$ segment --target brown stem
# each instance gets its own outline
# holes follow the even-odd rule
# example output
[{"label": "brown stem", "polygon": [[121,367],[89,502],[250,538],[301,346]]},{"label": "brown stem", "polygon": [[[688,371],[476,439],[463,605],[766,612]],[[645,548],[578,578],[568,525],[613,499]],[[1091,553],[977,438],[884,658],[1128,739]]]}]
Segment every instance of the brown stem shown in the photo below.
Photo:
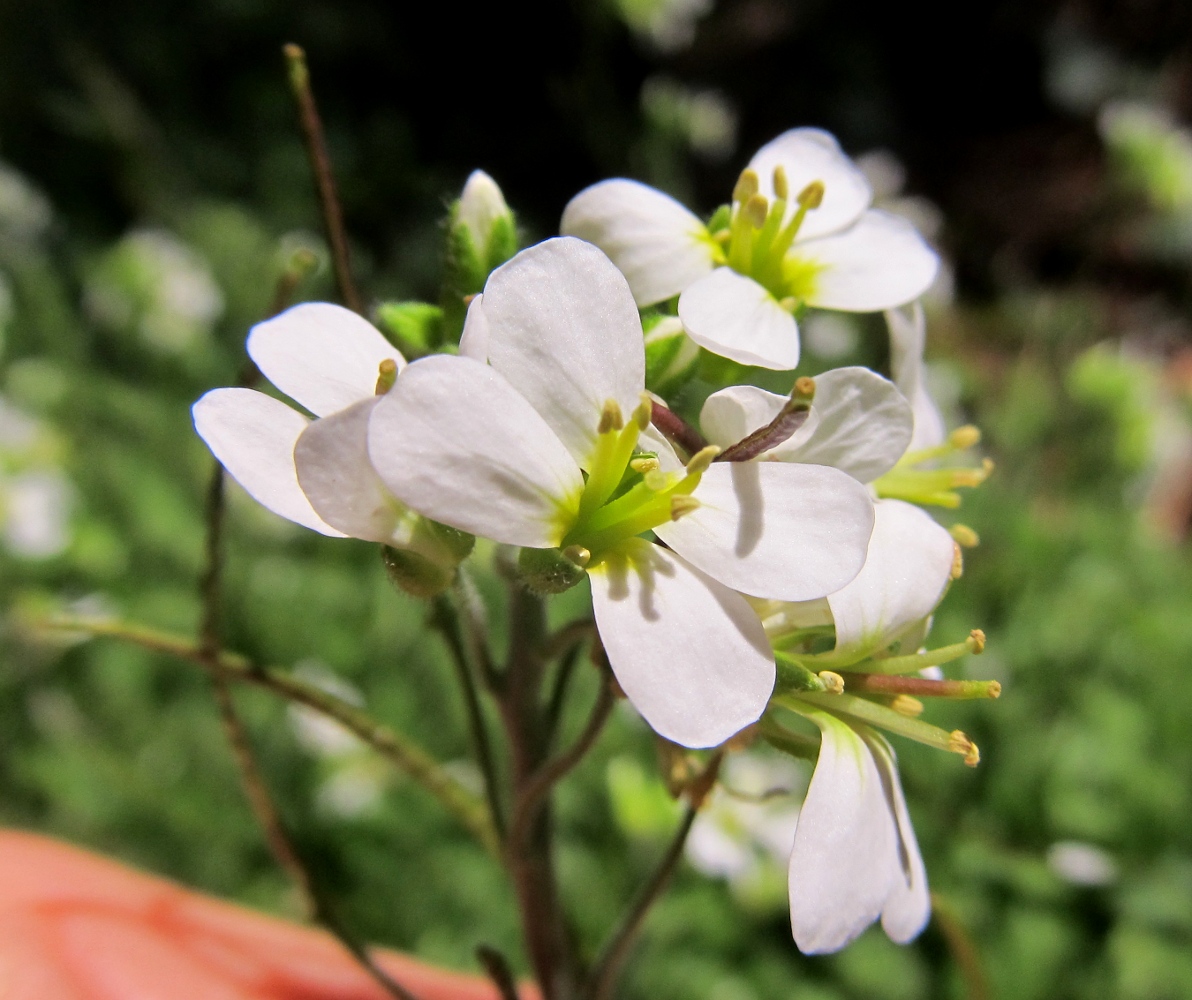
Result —
[{"label": "brown stem", "polygon": [[585,727],[568,750],[540,768],[518,795],[514,808],[509,835],[510,845],[516,845],[526,834],[530,825],[537,816],[539,805],[550,789],[579,763],[595,743],[615,704],[615,698],[610,684],[605,681],[602,685],[598,697]]},{"label": "brown stem", "polygon": [[490,946],[481,943],[475,950],[476,957],[485,968],[486,972],[496,988],[502,1000],[519,1000],[515,979],[504,955]]},{"label": "brown stem", "polygon": [[[545,1000],[571,1000],[576,994],[576,971],[571,941],[559,898],[551,848],[551,813],[548,805],[537,810],[524,835],[507,839],[505,857],[518,899],[527,951]],[[530,593],[515,580],[509,580],[511,631],[508,659],[498,699],[512,754],[514,799],[519,802],[534,779],[546,755],[540,699],[543,664],[541,653],[545,632],[545,609],[542,599]]]},{"label": "brown stem", "polygon": [[664,891],[682,854],[686,841],[698,812],[697,806],[689,805],[667,849],[647,883],[642,887],[620,925],[602,948],[591,975],[586,996],[590,1000],[609,1000],[613,996],[617,980],[647,913]]},{"label": "brown stem", "polygon": [[988,1000],[990,995],[989,988],[977,948],[967,930],[948,902],[940,895],[933,892],[931,897],[934,920],[941,933],[965,983],[968,1000]]},{"label": "brown stem", "polygon": [[358,313],[364,313],[351,273],[349,250],[341,207],[338,197],[329,156],[327,152],[323,128],[311,87],[305,52],[300,46],[290,43],[283,47],[291,89],[298,107],[299,119],[315,181],[331,252],[338,290],[344,305]]},{"label": "brown stem", "polygon": [[473,674],[473,670],[463,637],[460,616],[450,598],[443,594],[434,599],[431,623],[441,634],[448,648],[463,694],[475,755],[483,777],[489,808],[498,837],[504,837],[504,817],[493,754]]}]

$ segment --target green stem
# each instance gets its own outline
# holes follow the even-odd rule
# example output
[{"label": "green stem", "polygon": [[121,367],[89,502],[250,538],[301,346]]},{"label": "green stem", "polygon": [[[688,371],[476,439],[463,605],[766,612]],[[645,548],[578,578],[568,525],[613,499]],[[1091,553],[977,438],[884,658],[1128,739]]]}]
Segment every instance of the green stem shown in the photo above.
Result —
[{"label": "green stem", "polygon": [[63,617],[44,621],[44,626],[55,630],[81,632],[91,636],[120,639],[153,651],[175,656],[234,681],[252,684],[309,707],[337,721],[440,801],[480,842],[494,856],[500,856],[500,843],[485,806],[461,785],[419,745],[403,734],[376,721],[365,711],[285,672],[260,666],[237,654],[221,652],[214,661],[209,660],[198,646],[187,639],[149,628],[126,623]]}]

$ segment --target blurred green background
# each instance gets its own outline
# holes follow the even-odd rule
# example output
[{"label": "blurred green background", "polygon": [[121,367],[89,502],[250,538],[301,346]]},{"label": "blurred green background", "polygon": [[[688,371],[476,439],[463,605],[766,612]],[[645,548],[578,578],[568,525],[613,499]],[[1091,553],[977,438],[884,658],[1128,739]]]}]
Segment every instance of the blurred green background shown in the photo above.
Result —
[{"label": "blurred green background", "polygon": [[[792,125],[825,126],[867,167],[882,205],[912,216],[949,261],[928,302],[932,386],[953,421],[979,423],[998,470],[958,514],[983,538],[936,618],[936,644],[985,628],[989,651],[956,671],[1003,681],[1000,702],[929,707],[931,720],[972,733],[984,751],[980,769],[900,743],[903,779],[933,887],[977,949],[993,998],[1192,998],[1192,646],[1192,131],[1192,8],[1176,0],[882,4],[868,0],[584,0],[455,6],[358,0],[210,0],[203,2],[0,0],[0,794],[0,822],[57,834],[222,895],[292,916],[297,903],[254,828],[203,677],[191,667],[109,642],[42,641],[27,621],[48,608],[121,616],[189,634],[197,623],[202,497],[211,459],[191,429],[188,407],[204,390],[234,381],[247,328],[266,313],[275,281],[296,247],[311,247],[323,262],[299,297],[333,295],[316,202],[279,55],[285,40],[306,46],[342,193],[360,282],[369,301],[437,297],[444,210],[471,169],[482,166],[502,185],[529,241],[553,234],[564,202],[585,184],[610,175],[636,176],[710,212],[756,146]],[[357,932],[448,965],[474,969],[473,946],[485,940],[523,961],[506,881],[429,798],[349,741],[257,692],[237,695],[288,821]],[[231,492],[225,636],[230,647],[342,690],[421,741],[472,782],[459,693],[421,604],[390,589],[372,545],[323,539],[274,517]],[[621,995],[662,1000],[971,997],[940,922],[905,949],[872,930],[838,956],[803,959],[789,942],[781,871],[772,863],[745,886],[683,868],[651,919]],[[583,943],[594,948],[659,854],[675,815],[656,778],[647,732],[625,711],[559,796],[560,870]],[[880,322],[810,316],[805,326],[811,369],[852,362],[884,363]]]}]

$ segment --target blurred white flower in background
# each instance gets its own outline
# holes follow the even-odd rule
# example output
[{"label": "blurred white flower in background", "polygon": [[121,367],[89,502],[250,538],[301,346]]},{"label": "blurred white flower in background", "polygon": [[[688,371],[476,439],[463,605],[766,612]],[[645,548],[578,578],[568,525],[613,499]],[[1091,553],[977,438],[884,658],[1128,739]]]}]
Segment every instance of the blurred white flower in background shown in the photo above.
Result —
[{"label": "blurred white flower in background", "polygon": [[72,485],[58,463],[59,443],[49,427],[0,397],[0,538],[10,553],[25,559],[46,559],[61,554],[71,542],[70,518],[74,494]]},{"label": "blurred white flower in background", "polygon": [[1110,855],[1094,845],[1077,841],[1058,841],[1050,846],[1047,852],[1047,863],[1052,872],[1065,881],[1078,886],[1099,887],[1111,885],[1118,879],[1118,866]]}]

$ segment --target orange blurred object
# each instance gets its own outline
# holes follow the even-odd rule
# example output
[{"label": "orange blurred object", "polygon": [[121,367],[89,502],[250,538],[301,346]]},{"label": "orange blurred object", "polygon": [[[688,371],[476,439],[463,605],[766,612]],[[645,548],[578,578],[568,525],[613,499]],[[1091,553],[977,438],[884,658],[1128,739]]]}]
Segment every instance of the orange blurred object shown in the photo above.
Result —
[{"label": "orange blurred object", "polygon": [[[387,1000],[387,995],[330,935],[220,901],[46,837],[15,831],[0,831],[0,1000]],[[392,951],[377,951],[378,961],[391,976],[420,1000],[500,1000],[488,980],[438,969]],[[523,1000],[537,1000],[537,991],[522,988]]]}]

